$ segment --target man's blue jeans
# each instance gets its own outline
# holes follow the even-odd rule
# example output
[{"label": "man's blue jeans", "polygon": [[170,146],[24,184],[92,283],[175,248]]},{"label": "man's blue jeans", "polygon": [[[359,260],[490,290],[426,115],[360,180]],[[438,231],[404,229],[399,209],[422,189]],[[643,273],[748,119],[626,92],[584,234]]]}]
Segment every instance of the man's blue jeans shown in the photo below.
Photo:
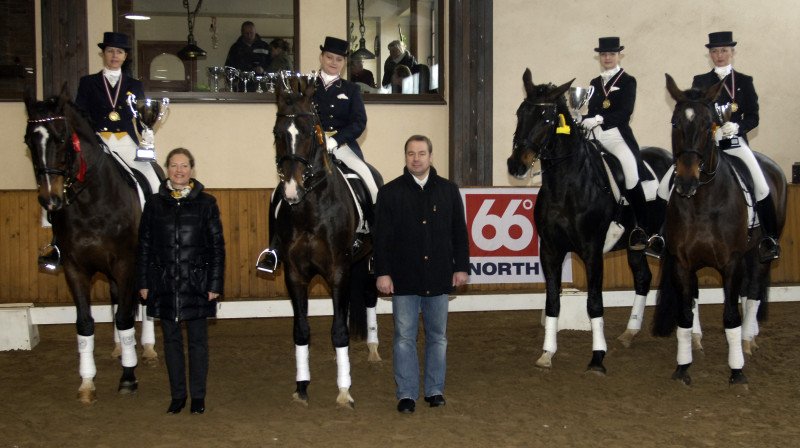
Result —
[{"label": "man's blue jeans", "polygon": [[447,342],[446,333],[448,309],[448,294],[429,297],[414,295],[393,296],[392,304],[394,320],[394,370],[398,399],[409,398],[416,400],[419,396],[420,388],[419,381],[420,375],[416,341],[418,332],[420,309],[422,313],[425,335],[424,392],[426,397],[443,394],[446,374],[446,354]]}]

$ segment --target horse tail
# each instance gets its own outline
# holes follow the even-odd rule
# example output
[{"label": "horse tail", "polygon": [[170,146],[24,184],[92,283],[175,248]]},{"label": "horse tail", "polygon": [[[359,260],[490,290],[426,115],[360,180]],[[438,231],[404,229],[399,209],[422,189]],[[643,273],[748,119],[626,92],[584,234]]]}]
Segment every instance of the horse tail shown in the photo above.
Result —
[{"label": "horse tail", "polygon": [[351,336],[361,340],[366,340],[367,336],[367,314],[366,309],[369,305],[374,307],[377,300],[377,292],[375,280],[371,276],[368,271],[368,256],[360,260],[355,262],[351,265],[350,272],[350,286],[349,290],[350,296],[349,329]]},{"label": "horse tail", "polygon": [[657,337],[667,337],[671,335],[677,324],[677,319],[680,308],[679,294],[675,286],[675,282],[673,270],[675,258],[666,248],[661,263],[661,280],[659,289],[656,299],[656,306],[653,319],[652,334]]}]

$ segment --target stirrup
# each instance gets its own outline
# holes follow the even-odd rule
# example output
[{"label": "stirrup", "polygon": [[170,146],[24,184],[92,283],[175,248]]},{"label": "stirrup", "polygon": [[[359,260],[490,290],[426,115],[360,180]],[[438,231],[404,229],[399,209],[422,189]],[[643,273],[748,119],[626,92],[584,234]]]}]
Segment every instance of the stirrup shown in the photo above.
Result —
[{"label": "stirrup", "polygon": [[371,255],[368,260],[367,264],[368,274],[374,276],[375,274],[375,264],[374,255]]},{"label": "stirrup", "polygon": [[39,266],[48,270],[56,270],[61,264],[61,254],[59,249],[57,245],[52,243],[45,246],[41,251],[38,257],[37,261]]},{"label": "stirrup", "polygon": [[759,261],[762,263],[767,263],[773,260],[780,258],[780,247],[778,242],[775,238],[770,236],[765,236],[759,243],[758,247]]},{"label": "stirrup", "polygon": [[644,250],[647,246],[647,236],[645,232],[642,228],[637,226],[631,232],[629,236],[628,246],[630,250],[637,251]]},{"label": "stirrup", "polygon": [[274,273],[280,266],[280,262],[278,258],[276,250],[265,248],[260,254],[256,266],[257,269],[268,273]]},{"label": "stirrup", "polygon": [[648,243],[645,249],[645,254],[652,257],[658,259],[662,258],[665,246],[665,241],[662,235],[658,234],[654,234],[648,239]]}]

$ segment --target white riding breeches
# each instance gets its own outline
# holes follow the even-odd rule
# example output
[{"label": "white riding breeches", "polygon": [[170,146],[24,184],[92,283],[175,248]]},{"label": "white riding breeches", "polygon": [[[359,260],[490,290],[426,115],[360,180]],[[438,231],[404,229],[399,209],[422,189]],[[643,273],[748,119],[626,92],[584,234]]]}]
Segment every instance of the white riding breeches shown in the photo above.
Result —
[{"label": "white riding breeches", "polygon": [[[134,168],[143,174],[147,179],[150,185],[151,193],[158,193],[161,182],[155,170],[150,162],[145,162],[135,161],[136,153],[138,146],[136,142],[126,133],[120,140],[113,134],[107,139],[101,136],[101,138],[111,151],[119,155],[122,160],[130,168]],[[143,193],[140,191],[140,202],[144,207],[144,200]]]},{"label": "white riding breeches", "polygon": [[[754,193],[757,202],[766,198],[770,192],[766,179],[756,158],[745,139],[739,136],[738,141],[740,146],[737,148],[732,148],[724,150],[726,154],[734,156],[740,159],[747,167],[750,172],[753,183]],[[715,140],[718,144],[722,136],[721,129],[718,129],[715,134]]]},{"label": "white riding breeches", "polygon": [[378,188],[374,178],[367,164],[360,158],[345,144],[334,149],[333,154],[349,168],[356,172],[365,183],[370,193],[373,205],[375,204],[377,199]]},{"label": "white riding breeches", "polygon": [[626,190],[632,190],[639,182],[638,165],[632,151],[624,140],[617,127],[606,130],[604,130],[599,126],[592,130],[596,139],[602,144],[605,149],[619,160],[625,179],[625,186]]}]

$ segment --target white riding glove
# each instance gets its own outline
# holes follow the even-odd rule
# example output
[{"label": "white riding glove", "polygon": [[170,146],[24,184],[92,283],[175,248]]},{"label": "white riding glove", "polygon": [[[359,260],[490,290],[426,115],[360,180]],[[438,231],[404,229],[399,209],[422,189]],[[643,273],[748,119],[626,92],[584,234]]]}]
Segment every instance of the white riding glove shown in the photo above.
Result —
[{"label": "white riding glove", "polygon": [[723,137],[730,137],[736,135],[738,135],[739,131],[739,124],[732,122],[727,122],[720,127]]},{"label": "white riding glove", "polygon": [[599,115],[595,115],[597,116],[584,119],[581,123],[582,127],[587,130],[591,130],[595,127],[603,124],[603,117]]},{"label": "white riding glove", "polygon": [[326,143],[327,149],[329,153],[333,153],[333,151],[339,147],[339,145],[334,138],[331,137],[326,135]]}]

